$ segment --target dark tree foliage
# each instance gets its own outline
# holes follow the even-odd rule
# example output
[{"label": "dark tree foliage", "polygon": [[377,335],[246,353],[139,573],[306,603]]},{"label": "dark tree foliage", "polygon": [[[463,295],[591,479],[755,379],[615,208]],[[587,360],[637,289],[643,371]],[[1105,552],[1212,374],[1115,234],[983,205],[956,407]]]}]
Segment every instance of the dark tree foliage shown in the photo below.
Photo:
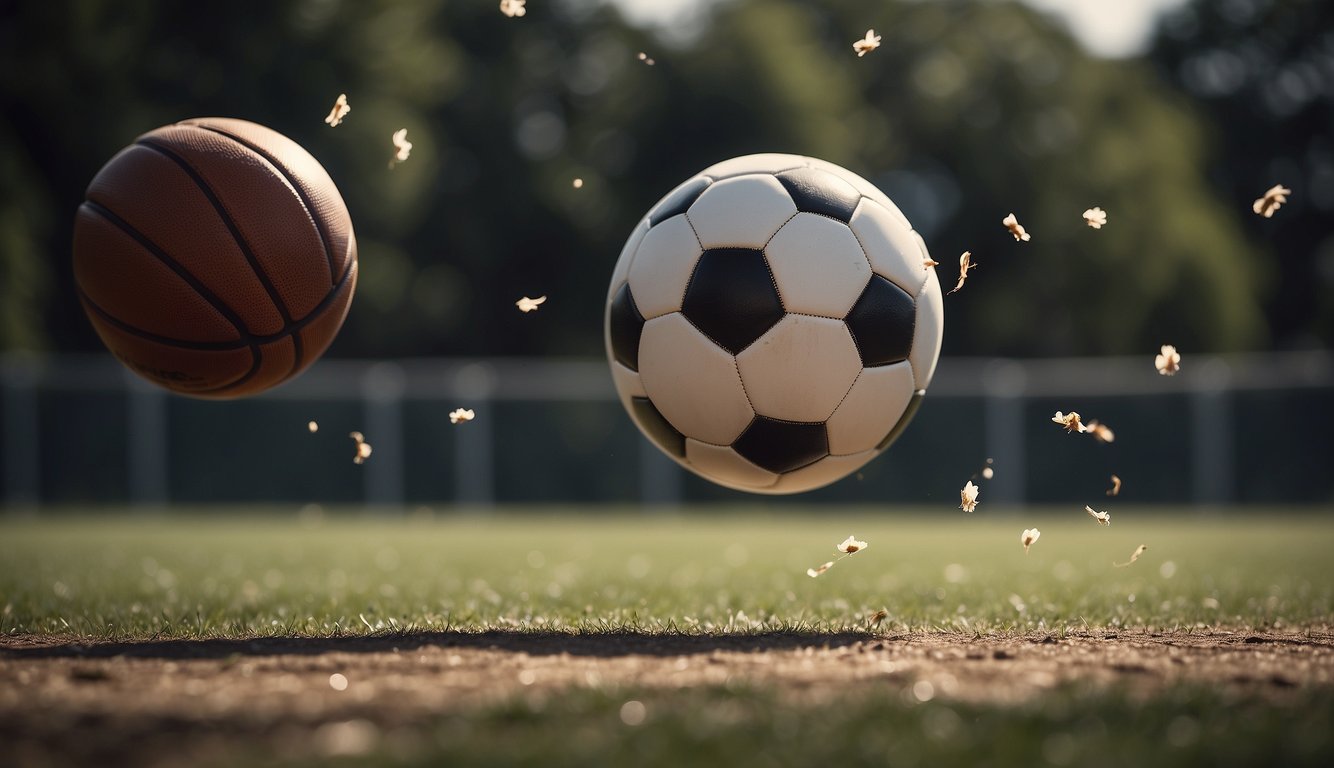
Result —
[{"label": "dark tree foliage", "polygon": [[[753,0],[719,4],[698,35],[685,42],[657,41],[593,0],[533,3],[523,19],[506,19],[491,2],[282,0],[273,2],[56,0],[0,6],[0,349],[98,349],[71,289],[69,248],[72,214],[100,164],[143,131],[186,117],[220,115],[249,118],[290,135],[325,163],[349,204],[361,248],[361,288],[333,356],[600,354],[607,281],[624,239],[653,202],[689,175],[728,156],[768,150],[810,154],[845,165],[882,185],[925,236],[951,285],[959,252],[970,249],[980,266],[964,290],[947,299],[947,354],[1086,354],[1151,351],[1167,340],[1192,351],[1243,349],[1263,342],[1268,331],[1260,306],[1278,269],[1264,248],[1314,204],[1313,180],[1292,181],[1297,197],[1272,223],[1252,221],[1246,206],[1269,182],[1241,179],[1246,194],[1217,193],[1203,174],[1207,134],[1189,102],[1170,91],[1145,63],[1092,60],[1056,25],[1016,3]],[[413,157],[389,170],[390,133],[406,126]],[[871,25],[884,35],[883,47],[859,60],[850,47]],[[321,121],[341,91],[353,107],[344,125],[331,129]],[[1100,233],[1084,227],[1079,214],[1093,204],[1109,210],[1110,222]],[[1034,241],[1015,244],[999,222],[1014,210]],[[519,313],[517,297],[550,295],[539,313]],[[1297,292],[1295,313],[1314,323],[1311,294]],[[637,60],[641,49],[654,55],[656,67]]]},{"label": "dark tree foliage", "polygon": [[1238,209],[1245,209],[1270,186],[1279,182],[1293,190],[1288,203],[1270,219],[1245,216],[1244,232],[1254,248],[1262,252],[1276,284],[1264,307],[1279,346],[1300,346],[1334,343],[1334,4],[1323,0],[1196,0],[1166,17],[1156,36],[1150,56],[1163,75],[1190,97],[1208,118],[1208,178],[1221,199]]}]

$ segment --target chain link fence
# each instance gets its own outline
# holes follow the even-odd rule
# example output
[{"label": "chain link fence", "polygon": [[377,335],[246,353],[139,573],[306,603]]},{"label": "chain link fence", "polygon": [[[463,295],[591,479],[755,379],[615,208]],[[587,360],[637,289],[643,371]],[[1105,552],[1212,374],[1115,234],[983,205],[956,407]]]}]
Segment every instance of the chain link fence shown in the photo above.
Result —
[{"label": "chain link fence", "polygon": [[[682,504],[698,502],[958,505],[958,489],[992,457],[996,476],[981,483],[983,504],[1097,504],[1114,473],[1123,479],[1122,502],[1145,504],[1334,505],[1334,355],[1318,351],[1220,357],[1187,354],[1180,375],[1158,376],[1151,357],[1042,360],[944,359],[915,420],[896,444],[858,473],[827,488],[797,497],[761,497],[725,490],[682,470],[644,440],[619,406],[603,361],[516,359],[488,360],[322,361],[297,380],[262,396],[240,401],[210,402],[174,397],[142,383],[107,356],[0,359],[0,500],[10,511],[51,507],[273,504],[364,504],[392,510],[445,504],[484,509],[496,505]],[[1117,437],[1111,445],[1067,433],[1049,420],[1055,410],[1074,410],[1112,426]],[[375,451],[364,465],[353,464],[352,430],[363,432]],[[452,426],[447,412],[459,406],[476,410],[476,420]]]}]

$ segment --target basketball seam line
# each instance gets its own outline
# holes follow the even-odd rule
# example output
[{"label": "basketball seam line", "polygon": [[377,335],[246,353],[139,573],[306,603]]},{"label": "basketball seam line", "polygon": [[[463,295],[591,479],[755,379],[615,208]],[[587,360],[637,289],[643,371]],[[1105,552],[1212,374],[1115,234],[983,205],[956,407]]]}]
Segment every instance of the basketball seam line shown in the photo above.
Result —
[{"label": "basketball seam line", "polygon": [[[209,201],[230,233],[257,278],[275,306],[285,326],[290,326],[293,322],[291,314],[282,298],[261,266],[249,245],[243,237],[234,219],[214,191],[191,164],[175,152],[150,139],[139,139],[135,144],[157,152],[176,163],[196,185]],[[295,334],[292,336],[294,348],[293,372],[300,367],[303,357],[303,351],[300,336]]]},{"label": "basketball seam line", "polygon": [[[315,212],[315,206],[296,179],[284,168],[274,156],[258,146],[232,133],[213,127],[191,123],[182,124],[197,128],[225,137],[250,150],[270,163],[281,176],[286,179],[300,200],[322,244],[329,267],[331,285],[336,284],[340,278],[335,275],[334,257],[330,239]],[[344,265],[344,272],[348,269],[348,265]]]},{"label": "basketball seam line", "polygon": [[[120,330],[148,341],[172,347],[197,351],[230,351],[248,347],[255,348],[277,342],[289,337],[296,338],[297,334],[322,316],[350,279],[352,271],[348,270],[340,283],[323,301],[302,320],[286,326],[279,333],[262,336],[252,335],[242,328],[237,328],[242,338],[233,342],[194,342],[157,335],[129,324],[117,318],[98,305],[79,288],[79,293],[103,319]],[[151,245],[146,239],[139,242],[147,248]],[[190,281],[189,272],[181,276]],[[97,204],[88,203],[91,207]]]},{"label": "basketball seam line", "polygon": [[199,390],[187,393],[193,395],[218,394],[239,387],[254,378],[262,366],[262,349],[253,345],[250,349],[252,356],[252,365],[245,375],[230,383],[204,390]]},{"label": "basketball seam line", "polygon": [[[244,375],[229,383],[213,388],[183,392],[190,395],[215,394],[248,382],[258,371],[262,362],[262,351],[258,345],[251,344],[232,347],[222,350],[199,350],[203,351],[229,351],[246,349],[250,351],[252,359],[251,367]],[[95,303],[81,288],[77,288],[78,295],[87,309],[112,326],[131,335],[158,343],[162,343],[146,332],[141,331],[118,320]]]},{"label": "basketball seam line", "polygon": [[160,344],[193,351],[234,351],[256,345],[246,340],[217,342],[187,342],[164,337],[128,324],[113,315],[94,301],[82,288],[78,288],[78,294],[101,319],[117,328],[138,338]]},{"label": "basketball seam line", "polygon": [[252,379],[259,372],[260,366],[264,364],[264,351],[258,347],[251,347],[251,369],[238,379],[222,385],[205,389],[196,389],[192,392],[187,392],[187,395],[216,395],[221,392],[226,392],[230,389],[234,389]]},{"label": "basketball seam line", "polygon": [[[121,231],[135,241],[179,277],[225,319],[244,340],[249,334],[248,329],[240,317],[224,302],[181,264],[169,256],[163,249],[118,215],[100,203],[93,200],[85,200],[80,207],[85,207]],[[236,348],[246,345],[240,342]]]}]

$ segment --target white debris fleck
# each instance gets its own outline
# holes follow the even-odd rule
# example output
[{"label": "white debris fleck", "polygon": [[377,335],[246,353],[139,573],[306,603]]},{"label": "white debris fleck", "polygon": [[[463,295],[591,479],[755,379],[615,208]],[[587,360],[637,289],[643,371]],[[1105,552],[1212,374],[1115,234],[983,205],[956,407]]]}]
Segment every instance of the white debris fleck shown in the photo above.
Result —
[{"label": "white debris fleck", "polygon": [[544,295],[536,298],[530,298],[525,296],[516,302],[516,306],[523,312],[526,313],[537,310],[540,305],[546,302],[547,297]]},{"label": "white debris fleck", "polygon": [[1034,528],[1035,529],[1025,529],[1021,535],[1021,542],[1024,546],[1025,554],[1028,554],[1029,549],[1033,543],[1037,541],[1041,534],[1039,530]]},{"label": "white debris fleck", "polygon": [[862,57],[867,53],[880,47],[881,41],[881,36],[876,34],[873,29],[868,29],[864,37],[854,42],[853,47],[858,57]]}]

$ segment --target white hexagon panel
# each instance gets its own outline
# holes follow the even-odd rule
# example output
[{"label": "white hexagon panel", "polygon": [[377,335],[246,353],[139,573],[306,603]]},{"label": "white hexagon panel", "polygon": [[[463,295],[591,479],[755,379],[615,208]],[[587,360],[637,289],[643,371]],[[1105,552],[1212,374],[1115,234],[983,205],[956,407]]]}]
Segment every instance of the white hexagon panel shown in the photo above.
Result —
[{"label": "white hexagon panel", "polygon": [[680,310],[686,287],[702,252],[690,223],[683,214],[674,216],[651,228],[638,244],[637,252],[628,272],[628,281],[639,312],[646,320]]},{"label": "white hexagon panel", "polygon": [[[916,319],[914,344],[909,358],[914,370],[917,391],[925,390],[930,382],[939,359],[939,355],[943,340],[943,327],[944,319],[942,290],[935,269],[929,269],[926,281],[916,299]],[[920,236],[914,233],[924,259],[929,257],[926,247]]]},{"label": "white hexagon panel", "polygon": [[823,422],[831,415],[852,386],[862,369],[859,353],[843,321],[790,313],[737,357],[737,365],[756,414],[779,420],[797,422]]},{"label": "white hexagon panel", "polygon": [[871,276],[871,268],[859,242],[845,223],[814,213],[799,213],[782,227],[765,248],[765,255],[777,286],[784,310],[790,312],[843,319],[862,292]]},{"label": "white hexagon panel", "polygon": [[783,171],[806,166],[809,159],[802,156],[778,153],[767,153],[747,155],[729,159],[706,168],[699,175],[714,180],[718,180],[740,175],[760,173],[776,174]]},{"label": "white hexagon panel", "polygon": [[737,438],[751,421],[754,415],[732,356],[705,336],[678,312],[647,321],[643,328],[638,359],[641,383],[649,398],[668,422],[685,436],[712,444],[727,445]]},{"label": "white hexagon panel", "polygon": [[752,174],[723,180],[709,185],[685,213],[704,248],[763,248],[784,223],[797,213],[797,208],[776,176]]},{"label": "white hexagon panel", "polygon": [[932,269],[927,266],[912,230],[903,225],[884,207],[872,200],[864,199],[849,222],[851,230],[865,250],[873,270],[878,274],[890,280],[911,295],[917,295]]},{"label": "white hexagon panel", "polygon": [[736,452],[732,447],[714,445],[687,438],[685,442],[686,460],[692,468],[704,474],[717,482],[733,489],[754,491],[774,486],[780,475],[757,466]]},{"label": "white hexagon panel", "polygon": [[874,449],[895,425],[915,392],[913,369],[907,361],[895,364],[863,369],[848,393],[826,423],[829,441],[829,450],[832,455],[848,455]]},{"label": "white hexagon panel", "polygon": [[873,450],[845,456],[828,456],[810,465],[783,475],[768,491],[777,493],[796,493],[820,488],[844,477],[859,469],[875,457],[877,452]]}]

